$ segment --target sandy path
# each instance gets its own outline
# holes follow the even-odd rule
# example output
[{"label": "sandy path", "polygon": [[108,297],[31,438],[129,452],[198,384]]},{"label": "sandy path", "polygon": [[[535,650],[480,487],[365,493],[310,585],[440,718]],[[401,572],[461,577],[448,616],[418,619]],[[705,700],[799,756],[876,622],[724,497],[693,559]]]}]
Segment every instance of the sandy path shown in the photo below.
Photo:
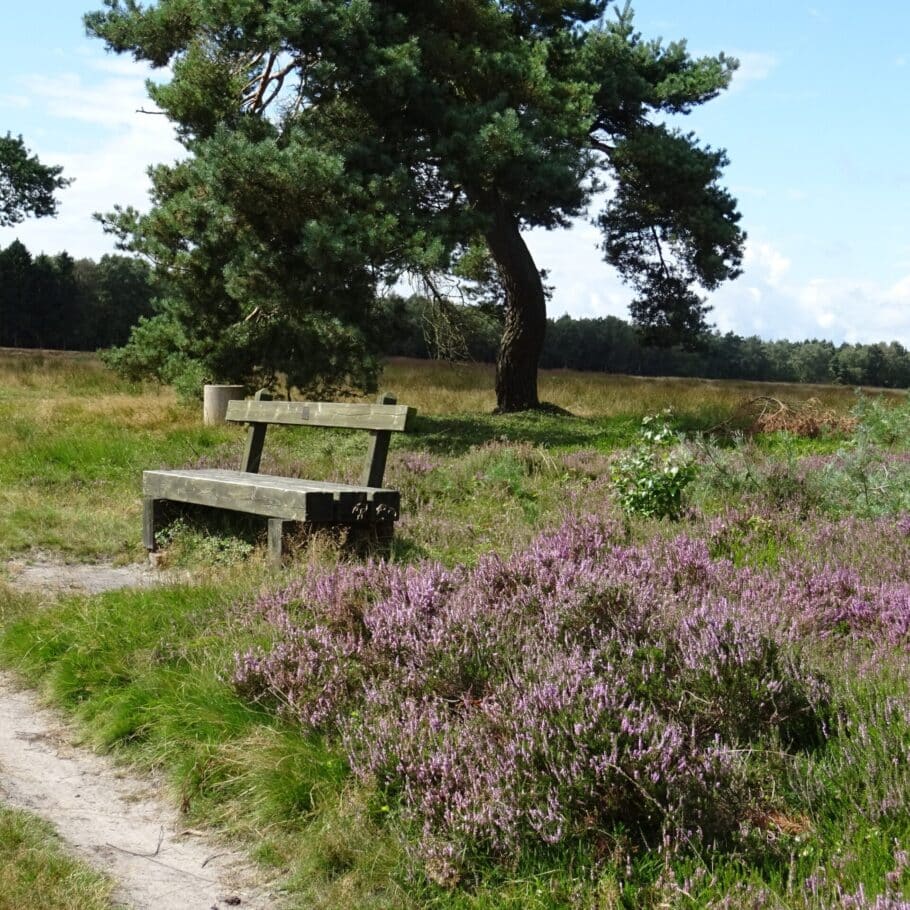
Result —
[{"label": "sandy path", "polygon": [[8,578],[7,582],[14,590],[27,591],[56,595],[65,594],[96,594],[129,587],[142,588],[185,580],[187,573],[162,571],[147,564],[135,564],[116,566],[105,563],[89,564],[67,563],[51,554],[40,553],[27,559],[13,559],[6,562],[5,567]]},{"label": "sandy path", "polygon": [[255,874],[240,854],[186,829],[177,813],[157,795],[155,785],[128,777],[109,760],[73,746],[70,733],[57,715],[41,707],[33,693],[18,689],[10,677],[0,671],[0,799],[48,819],[67,842],[90,864],[108,873],[118,884],[115,899],[136,910],[221,910],[235,906],[268,910],[279,905],[255,884]]}]

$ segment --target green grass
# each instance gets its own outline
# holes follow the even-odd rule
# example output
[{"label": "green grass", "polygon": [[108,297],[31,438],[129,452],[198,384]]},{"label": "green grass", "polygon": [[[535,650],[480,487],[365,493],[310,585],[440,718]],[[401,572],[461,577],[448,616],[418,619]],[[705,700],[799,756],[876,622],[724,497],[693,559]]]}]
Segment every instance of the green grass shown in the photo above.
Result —
[{"label": "green grass", "polygon": [[[66,600],[48,605],[0,586],[0,665],[14,669],[75,718],[89,746],[113,753],[139,769],[160,772],[191,823],[212,825],[246,842],[257,860],[285,878],[294,906],[466,910],[702,907],[731,894],[765,889],[768,907],[796,906],[795,884],[822,869],[838,887],[879,892],[895,866],[895,847],[910,844],[910,815],[899,809],[883,823],[866,822],[872,802],[910,791],[905,767],[869,782],[870,763],[885,764],[910,738],[905,722],[881,713],[887,698],[908,702],[907,674],[899,662],[861,683],[836,654],[827,668],[838,682],[839,715],[851,732],[872,725],[872,740],[850,733],[822,756],[808,756],[791,773],[794,831],[781,833],[776,851],[752,854],[687,856],[667,871],[657,853],[638,852],[616,863],[601,859],[600,874],[592,881],[590,856],[528,857],[513,870],[491,869],[451,891],[423,878],[408,849],[409,833],[371,791],[351,781],[340,744],[304,734],[270,710],[239,699],[229,680],[235,654],[265,640],[266,632],[241,609],[260,589],[277,585],[314,564],[346,558],[333,541],[310,541],[282,573],[268,568],[248,545],[262,543],[256,522],[244,528],[186,526],[175,530],[170,558],[197,571],[195,584]],[[742,401],[765,394],[797,402],[814,395],[843,414],[855,401],[851,390],[549,373],[542,377],[543,396],[576,416],[553,413],[492,416],[491,374],[488,369],[396,361],[389,365],[382,385],[421,411],[414,434],[394,440],[386,482],[402,490],[404,508],[392,555],[398,561],[436,558],[448,564],[470,563],[491,550],[507,554],[565,515],[609,504],[608,457],[634,439],[642,416],[673,405],[679,429],[706,430],[736,420]],[[203,429],[197,409],[181,404],[166,390],[120,383],[91,358],[3,356],[0,364],[0,557],[39,547],[75,560],[140,557],[139,488],[142,469],[199,463],[233,465],[242,447],[242,428]],[[279,430],[269,434],[265,470],[345,480],[356,476],[366,445],[365,433]],[[760,438],[746,452],[720,448],[722,455],[780,467],[803,455],[835,452],[845,441],[836,436],[807,440],[779,434]],[[730,542],[728,555],[741,565],[775,565],[790,545],[771,528]],[[705,508],[721,509],[743,493],[714,482],[695,492]],[[27,849],[6,862],[14,876],[30,875]],[[676,531],[646,521],[629,528],[635,536]],[[832,883],[821,888],[815,907],[831,906],[836,891]],[[761,483],[791,484],[794,478],[776,476]],[[671,871],[681,891],[665,885]],[[48,900],[40,906],[82,906]],[[729,907],[749,906],[746,896]]]},{"label": "green grass", "polygon": [[[31,549],[50,550],[78,560],[105,558],[129,561],[143,556],[139,539],[141,470],[189,466],[200,463],[223,466],[237,465],[243,442],[242,427],[202,428],[198,407],[179,403],[168,389],[122,382],[89,355],[40,354],[0,351],[0,540],[0,557]],[[642,416],[672,406],[681,429],[704,430],[734,418],[743,402],[764,394],[798,403],[814,396],[826,406],[843,411],[853,406],[853,391],[839,387],[781,386],[689,380],[661,380],[553,371],[541,373],[541,396],[576,416],[551,413],[492,416],[492,373],[483,365],[454,365],[397,360],[387,365],[382,384],[420,412],[415,433],[394,439],[393,452],[416,451],[457,460],[479,446],[503,443],[541,447],[553,454],[584,449],[608,452],[631,442]],[[276,472],[297,471],[318,478],[349,480],[358,475],[367,435],[293,430],[269,434],[265,470]],[[435,553],[432,541],[414,540],[414,552]],[[488,543],[481,528],[474,549]]]},{"label": "green grass", "polygon": [[91,599],[73,598],[48,609],[37,610],[34,600],[0,588],[0,660],[73,715],[93,748],[115,753],[139,769],[163,773],[173,798],[183,807],[189,821],[211,824],[252,844],[254,858],[275,870],[291,869],[291,885],[308,898],[301,906],[342,906],[335,897],[354,888],[366,906],[407,907],[405,886],[395,879],[403,864],[401,844],[374,819],[365,796],[352,786],[341,750],[317,737],[307,737],[266,710],[249,705],[235,694],[228,678],[235,654],[257,641],[256,632],[239,621],[230,604],[252,595],[248,580],[234,577],[215,585],[111,593]]},{"label": "green grass", "polygon": [[110,894],[113,884],[103,876],[69,855],[50,825],[20,811],[0,806],[0,910],[111,910]]},{"label": "green grass", "polygon": [[233,436],[229,432],[198,427],[186,411],[164,397],[119,395],[30,399],[21,395],[0,397],[0,448],[5,453],[0,465],[0,487],[4,508],[0,509],[0,554],[32,548],[49,549],[83,558],[117,556],[126,559],[139,555],[136,528],[140,513],[140,486],[142,469],[189,462],[212,452]]}]

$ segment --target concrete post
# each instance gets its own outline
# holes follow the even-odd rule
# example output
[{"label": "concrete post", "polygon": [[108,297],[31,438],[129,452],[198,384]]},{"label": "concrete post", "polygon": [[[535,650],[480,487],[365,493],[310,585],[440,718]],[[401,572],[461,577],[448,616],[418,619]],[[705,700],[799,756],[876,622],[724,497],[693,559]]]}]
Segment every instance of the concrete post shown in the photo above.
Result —
[{"label": "concrete post", "polygon": [[204,386],[203,421],[205,425],[210,426],[224,424],[229,400],[244,399],[244,386],[238,385],[222,385],[208,384]]}]

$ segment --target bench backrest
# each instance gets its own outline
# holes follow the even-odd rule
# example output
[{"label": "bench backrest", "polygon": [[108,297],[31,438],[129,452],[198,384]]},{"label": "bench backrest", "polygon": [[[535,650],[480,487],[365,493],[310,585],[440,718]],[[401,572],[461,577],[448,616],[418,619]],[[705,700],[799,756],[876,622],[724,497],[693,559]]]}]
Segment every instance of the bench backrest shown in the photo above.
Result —
[{"label": "bench backrest", "polygon": [[372,436],[361,480],[362,485],[381,488],[386,464],[391,432],[408,430],[417,410],[396,403],[396,398],[388,393],[382,394],[377,404],[359,403],[304,402],[271,401],[265,392],[259,392],[254,400],[237,400],[229,402],[226,417],[227,421],[249,423],[249,434],[240,470],[258,474],[266,431],[269,425],[309,426],[369,430]]},{"label": "bench backrest", "polygon": [[416,410],[396,404],[379,404],[246,400],[235,400],[228,403],[226,420],[234,422],[359,429],[366,430],[405,431]]}]

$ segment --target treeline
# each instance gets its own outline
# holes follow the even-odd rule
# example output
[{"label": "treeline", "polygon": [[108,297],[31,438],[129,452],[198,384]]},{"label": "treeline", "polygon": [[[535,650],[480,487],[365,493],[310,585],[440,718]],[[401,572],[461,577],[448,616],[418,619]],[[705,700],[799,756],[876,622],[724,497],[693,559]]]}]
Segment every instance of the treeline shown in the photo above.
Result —
[{"label": "treeline", "polygon": [[33,256],[18,239],[0,251],[0,346],[73,350],[93,350],[124,344],[139,317],[152,314],[152,294],[147,266],[139,260],[127,256],[105,255],[98,262],[88,259],[75,260],[67,253]]},{"label": "treeline", "polygon": [[[647,345],[633,325],[613,316],[578,320],[567,315],[549,320],[541,367],[653,376],[671,376],[804,383],[835,383],[893,388],[910,388],[910,353],[900,342],[836,345],[829,341],[772,341],[715,332],[704,336],[692,350]],[[495,310],[440,306],[420,297],[394,297],[382,303],[386,352],[393,356],[462,358],[491,363],[495,359],[501,327]]]},{"label": "treeline", "polygon": [[[540,367],[654,376],[671,376],[876,386],[890,388],[910,388],[910,352],[898,342],[863,345],[835,344],[828,341],[770,341],[728,333],[706,334],[693,349],[648,346],[632,324],[613,316],[580,320],[567,315],[550,320]],[[149,268],[139,259],[109,254],[97,261],[73,258],[66,253],[32,256],[21,242],[15,241],[0,251],[0,346],[73,350],[94,350],[124,345],[140,317],[154,314]],[[377,346],[385,355],[494,362],[503,328],[497,307],[440,305],[425,298],[392,296],[379,302]]]}]

